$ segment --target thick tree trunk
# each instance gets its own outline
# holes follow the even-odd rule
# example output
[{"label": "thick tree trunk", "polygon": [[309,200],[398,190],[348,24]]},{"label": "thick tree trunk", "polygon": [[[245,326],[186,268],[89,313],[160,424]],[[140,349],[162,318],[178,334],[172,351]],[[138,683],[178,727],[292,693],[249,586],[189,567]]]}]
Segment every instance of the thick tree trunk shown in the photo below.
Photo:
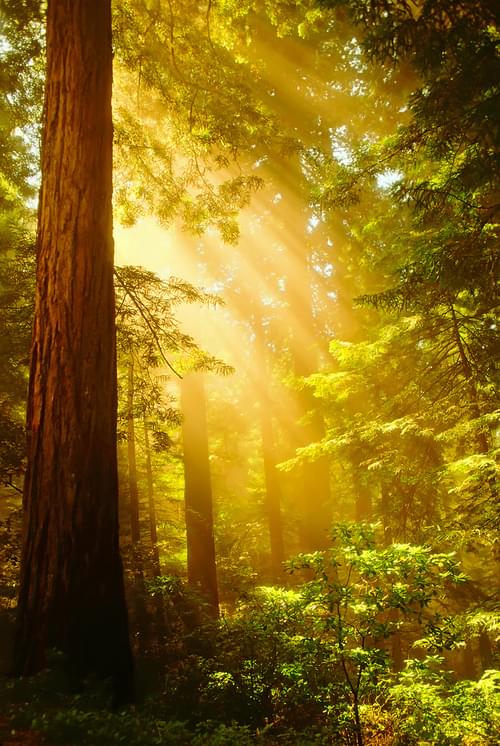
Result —
[{"label": "thick tree trunk", "polygon": [[183,380],[181,386],[181,398],[183,418],[184,471],[185,477],[185,507],[187,547],[188,582],[199,590],[206,599],[213,617],[219,616],[218,587],[217,583],[213,526],[213,514],[211,480],[210,476],[205,396],[201,374],[189,374]]},{"label": "thick tree trunk", "polygon": [[30,674],[44,666],[46,648],[56,648],[64,652],[71,671],[77,678],[90,673],[113,677],[117,696],[122,700],[132,696],[132,665],[119,545],[116,440],[116,370],[113,267],[112,210],[112,129],[111,106],[112,64],[110,0],[49,0],[47,15],[47,74],[41,193],[39,213],[36,303],[27,419],[28,439],[28,462],[24,498],[25,519],[14,662],[14,673]]}]

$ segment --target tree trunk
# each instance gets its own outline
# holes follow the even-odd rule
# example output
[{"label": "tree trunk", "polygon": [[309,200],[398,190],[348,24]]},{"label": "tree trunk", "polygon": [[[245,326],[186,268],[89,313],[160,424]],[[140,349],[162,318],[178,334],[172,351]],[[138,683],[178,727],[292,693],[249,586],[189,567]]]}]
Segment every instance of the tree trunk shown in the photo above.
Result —
[{"label": "tree trunk", "polygon": [[137,545],[140,541],[140,528],[139,505],[137,478],[136,453],[135,425],[134,416],[134,364],[132,351],[130,351],[130,356],[128,365],[127,392],[127,442],[128,464],[129,503],[131,534],[132,545]]},{"label": "tree trunk", "polygon": [[146,601],[147,597],[144,572],[144,563],[141,544],[140,527],[139,493],[137,475],[136,441],[135,430],[134,407],[134,364],[132,348],[129,353],[127,384],[127,453],[128,471],[129,513],[131,532],[131,554],[133,577],[133,604],[132,625],[134,629],[135,652],[143,654],[147,652],[151,640],[149,620]]},{"label": "tree trunk", "polygon": [[358,464],[352,462],[352,481],[354,490],[355,506],[355,518],[357,522],[369,520],[372,518],[372,503],[370,491],[367,485],[363,481],[358,472],[360,468]]},{"label": "tree trunk", "polygon": [[149,431],[145,417],[143,421],[145,449],[146,463],[147,484],[148,494],[148,505],[150,532],[150,538],[152,547],[153,559],[153,571],[155,576],[161,576],[161,566],[158,546],[156,509],[154,497],[153,480],[153,475],[151,463],[151,451],[149,437]]},{"label": "tree trunk", "polygon": [[[321,346],[326,347],[326,341],[321,335],[317,322],[314,293],[312,284],[311,259],[312,246],[308,237],[308,224],[311,216],[307,200],[309,190],[299,158],[289,159],[286,166],[273,164],[273,169],[278,181],[283,208],[287,208],[284,228],[287,269],[285,280],[287,291],[287,307],[285,315],[290,331],[289,345],[294,373],[298,378],[306,377],[318,371]],[[325,549],[330,546],[330,532],[332,521],[332,498],[330,480],[330,461],[323,456],[311,461],[306,461],[296,469],[293,494],[299,521],[299,538],[301,550],[307,552]],[[295,450],[322,440],[325,434],[325,425],[319,403],[309,388],[303,387],[295,392],[294,401],[297,424],[292,435],[292,446]],[[297,125],[301,130],[304,124],[297,121]]]},{"label": "tree trunk", "polygon": [[[301,468],[301,478],[297,480],[297,502],[300,520],[300,538],[302,551],[309,552],[326,549],[331,545],[329,532],[332,522],[332,511],[330,481],[330,465],[328,460],[325,456],[321,456],[312,461],[306,461]],[[297,392],[297,401],[301,419],[309,418],[309,422],[300,426],[297,431],[296,449],[321,440],[325,434],[324,422],[321,414],[317,408],[317,403],[309,390],[304,389]],[[308,375],[308,373],[297,373],[297,375]]]},{"label": "tree trunk", "polygon": [[494,667],[494,659],[492,647],[488,634],[483,629],[479,635],[479,651],[481,666],[483,672]]},{"label": "tree trunk", "polygon": [[281,510],[281,487],[274,457],[274,442],[270,408],[269,403],[263,399],[260,404],[261,412],[261,424],[265,485],[266,490],[265,501],[265,507],[269,530],[271,554],[271,563],[274,580],[283,579],[283,563],[285,559],[283,537],[283,530]]},{"label": "tree trunk", "polygon": [[188,582],[199,589],[205,598],[214,617],[218,617],[219,613],[213,525],[213,513],[206,418],[206,404],[201,374],[189,374],[183,380],[181,386],[181,401],[183,417],[184,472],[185,476],[185,510],[187,541]]},{"label": "tree trunk", "polygon": [[380,509],[382,521],[384,537],[384,544],[388,547],[393,541],[393,523],[391,513],[391,502],[392,500],[391,493],[387,485],[383,483],[381,486]]},{"label": "tree trunk", "polygon": [[268,352],[266,348],[263,316],[261,312],[253,309],[253,327],[255,338],[257,358],[261,360],[261,365],[264,370],[263,378],[256,387],[256,394],[259,400],[263,463],[265,484],[265,511],[268,525],[270,542],[272,575],[275,580],[283,579],[283,563],[285,558],[283,536],[283,524],[281,511],[282,493],[279,474],[276,468],[275,448],[272,415],[272,404],[269,392],[269,382],[271,378],[268,362]]},{"label": "tree trunk", "polygon": [[113,678],[117,699],[131,698],[133,671],[119,546],[116,435],[117,398],[113,270],[112,207],[112,129],[111,106],[112,64],[110,0],[49,0],[47,14],[47,73],[41,189],[37,243],[37,288],[27,417],[28,463],[24,496],[24,529],[14,662],[14,674],[31,674],[44,667],[46,648],[57,648],[65,654],[70,672],[79,679],[89,673]]},{"label": "tree trunk", "polygon": [[[151,461],[151,450],[150,446],[148,425],[145,416],[143,421],[146,463],[149,519],[153,577],[161,577],[161,565],[158,544],[156,509],[154,497],[153,476]],[[160,648],[166,637],[165,612],[163,597],[160,592],[154,595],[157,639]]]}]

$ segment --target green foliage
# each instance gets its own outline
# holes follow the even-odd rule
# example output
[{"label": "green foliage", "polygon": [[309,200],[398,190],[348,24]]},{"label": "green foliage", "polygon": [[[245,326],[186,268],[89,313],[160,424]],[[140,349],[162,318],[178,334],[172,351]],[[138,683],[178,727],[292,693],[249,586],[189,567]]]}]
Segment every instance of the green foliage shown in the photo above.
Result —
[{"label": "green foliage", "polygon": [[[335,735],[343,743],[349,743],[364,731],[388,728],[385,716],[373,709],[374,699],[386,697],[393,682],[389,642],[394,638],[405,636],[430,652],[453,648],[459,641],[459,627],[440,609],[445,593],[465,580],[453,555],[433,552],[427,547],[397,544],[384,548],[377,547],[375,528],[367,525],[339,525],[334,534],[334,545],[330,551],[298,556],[290,565],[293,573],[306,572],[309,578],[293,591],[264,586],[245,596],[232,612],[226,614],[218,626],[186,627],[184,622],[170,638],[170,650],[177,650],[179,657],[170,661],[167,676],[166,703],[175,701],[175,712],[195,721],[209,717],[226,723],[233,720],[280,734],[291,727],[300,732],[312,725]],[[169,583],[169,594],[176,610],[182,608],[178,583]]]},{"label": "green foliage", "polygon": [[[168,450],[173,444],[167,432],[180,425],[181,416],[173,396],[166,393],[165,385],[169,377],[162,371],[166,368],[174,376],[179,377],[188,369],[214,372],[227,376],[233,369],[219,359],[201,349],[192,336],[183,332],[175,311],[183,304],[198,304],[216,307],[221,301],[219,297],[195,287],[187,281],[174,277],[164,280],[154,273],[142,267],[125,266],[115,268],[117,346],[119,368],[118,385],[119,397],[119,440],[126,439],[126,422],[130,416],[148,421],[152,426],[153,447],[159,450]],[[131,412],[127,395],[131,384],[133,389],[133,407]],[[128,374],[131,370],[133,381],[128,381]]]},{"label": "green foliage", "polygon": [[35,196],[34,180],[36,176],[38,123],[40,119],[43,82],[42,63],[42,24],[40,4],[37,0],[26,0],[21,3],[3,0],[0,7],[2,22],[0,41],[2,52],[2,65],[0,75],[0,418],[0,481],[9,484],[16,483],[23,468],[25,437],[23,424],[34,293],[34,221],[32,211],[26,203]]},{"label": "green foliage", "polygon": [[428,657],[420,661],[409,661],[406,670],[401,673],[398,682],[389,689],[389,700],[393,716],[393,724],[396,744],[415,744],[423,742],[443,746],[457,746],[461,744],[483,746],[497,744],[500,722],[500,672],[491,670],[485,672],[479,681],[464,681],[452,683],[434,669],[443,661],[437,657]]},{"label": "green foliage", "polygon": [[38,0],[4,0],[0,3],[2,64],[0,75],[0,193],[0,205],[3,211],[20,199],[33,198],[36,191],[33,184],[38,163],[39,130],[43,97],[44,36],[42,3]]},{"label": "green foliage", "polygon": [[379,548],[374,526],[345,524],[334,530],[332,550],[299,556],[290,566],[296,576],[305,571],[306,580],[293,589],[262,586],[246,596],[218,622],[206,618],[199,598],[179,578],[164,576],[149,584],[149,592],[163,596],[167,642],[162,658],[166,678],[162,691],[132,709],[114,713],[101,709],[109,694],[103,686],[90,681],[85,691],[75,696],[61,693],[61,668],[54,656],[52,670],[30,680],[6,683],[1,694],[14,727],[30,727],[45,734],[51,743],[98,744],[206,744],[212,746],[239,744],[362,744],[394,736],[393,744],[462,744],[493,745],[498,722],[499,672],[487,671],[480,681],[453,682],[442,668],[443,659],[434,652],[421,659],[410,659],[401,673],[392,673],[389,642],[409,630],[411,639],[431,652],[455,646],[458,630],[438,610],[446,592],[464,579],[452,555],[433,552],[427,547],[397,544]]},{"label": "green foliage", "polygon": [[291,563],[292,570],[304,569],[312,572],[313,578],[304,584],[302,594],[307,604],[306,611],[314,616],[314,623],[318,636],[331,642],[334,659],[341,668],[344,685],[343,698],[353,710],[353,729],[361,739],[362,728],[360,704],[379,694],[384,678],[390,670],[388,651],[384,641],[401,635],[408,627],[415,638],[420,633],[426,635],[425,645],[430,648],[451,648],[455,642],[454,635],[444,626],[445,620],[438,614],[435,603],[448,585],[465,582],[453,554],[433,553],[429,547],[393,544],[386,548],[377,548],[375,540],[375,527],[363,524],[339,525],[333,533],[333,548],[329,551],[300,556]]},{"label": "green foliage", "polygon": [[247,168],[242,173],[241,166],[248,158],[259,158],[273,145],[280,149],[289,148],[289,141],[252,81],[261,77],[260,68],[249,63],[240,26],[241,9],[228,4],[210,3],[208,8],[195,8],[188,2],[150,4],[136,0],[116,4],[114,15],[115,50],[119,74],[116,84],[116,135],[118,171],[116,185],[118,213],[124,223],[131,223],[147,209],[165,223],[178,216],[191,231],[198,234],[211,227],[216,229],[224,241],[235,243],[239,235],[237,212],[248,204],[251,194],[262,186],[262,179]]},{"label": "green foliage", "polygon": [[[313,0],[216,0],[206,3],[124,0],[114,4],[116,204],[118,218],[127,225],[146,213],[167,224],[178,218],[194,233],[215,229],[228,244],[238,240],[237,215],[269,178],[259,211],[251,214],[252,258],[239,271],[234,251],[223,268],[241,314],[264,327],[265,354],[280,361],[262,369],[270,379],[286,376],[293,356],[288,317],[305,318],[312,308],[313,330],[334,337],[326,369],[296,383],[316,403],[326,424],[325,437],[298,449],[286,468],[328,458],[335,481],[335,510],[380,518],[385,540],[379,545],[373,527],[345,525],[335,529],[333,549],[293,559],[294,590],[252,586],[265,581],[266,555],[260,434],[253,414],[242,416],[240,404],[213,397],[211,467],[218,500],[216,529],[220,586],[227,605],[220,625],[206,620],[201,600],[176,577],[161,575],[146,587],[163,601],[165,648],[157,652],[164,692],[137,709],[114,714],[99,710],[107,693],[46,701],[41,692],[58,688],[61,682],[43,677],[27,684],[19,704],[26,722],[55,743],[206,744],[387,742],[393,732],[397,744],[493,744],[498,720],[498,674],[490,671],[479,681],[452,682],[437,654],[482,634],[497,635],[491,550],[498,525],[497,385],[498,163],[498,11],[492,2]],[[23,411],[33,294],[33,217],[27,207],[34,196],[41,101],[44,2],[3,0],[0,140],[0,479],[15,486],[23,467]],[[216,304],[217,298],[173,277],[166,281],[137,266],[116,268],[119,365],[134,365],[134,415],[150,424],[158,472],[171,462],[170,472],[154,475],[164,499],[164,571],[176,571],[185,546],[174,515],[182,482],[174,429],[180,421],[159,369],[230,371],[223,362],[202,352],[176,321],[179,303]],[[17,567],[19,535],[15,513],[0,525],[3,605],[10,605]],[[470,580],[465,582],[453,555],[408,543],[432,538],[433,547],[452,537],[465,556]],[[395,674],[398,643],[404,656],[431,654]],[[307,277],[307,291],[280,264],[280,253]],[[282,427],[278,452],[286,456],[290,435]],[[263,272],[262,288],[255,287],[253,265]],[[259,318],[260,297],[273,296]],[[311,204],[303,198],[307,179]],[[320,5],[337,7],[331,16]]]},{"label": "green foliage", "polygon": [[[229,746],[233,744],[249,745],[254,742],[249,730],[244,726],[230,725],[208,722],[197,728],[176,720],[166,720],[156,702],[151,701],[140,707],[115,712],[103,707],[110,693],[96,682],[90,682],[86,692],[78,695],[60,694],[60,684],[52,672],[44,672],[35,677],[19,682],[5,682],[0,688],[0,696],[4,712],[9,715],[9,733],[6,737],[25,734],[27,730],[40,733],[53,744],[71,744],[85,746],[118,746],[123,743],[132,746]],[[0,728],[6,727],[2,721]]]}]

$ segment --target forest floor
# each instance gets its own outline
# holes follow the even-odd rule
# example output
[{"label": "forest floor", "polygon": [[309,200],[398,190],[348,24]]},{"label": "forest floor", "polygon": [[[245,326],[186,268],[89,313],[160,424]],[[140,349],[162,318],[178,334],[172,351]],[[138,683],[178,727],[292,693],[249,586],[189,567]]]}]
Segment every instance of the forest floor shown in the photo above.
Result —
[{"label": "forest floor", "polygon": [[0,746],[40,746],[43,744],[47,746],[47,743],[44,739],[42,734],[33,730],[13,729],[10,719],[6,717],[0,716]]}]

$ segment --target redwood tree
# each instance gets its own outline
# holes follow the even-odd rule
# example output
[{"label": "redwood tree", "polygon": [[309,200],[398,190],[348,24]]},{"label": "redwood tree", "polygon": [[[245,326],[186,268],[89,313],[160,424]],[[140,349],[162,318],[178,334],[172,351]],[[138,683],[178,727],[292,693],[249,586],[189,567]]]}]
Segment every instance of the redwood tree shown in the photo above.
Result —
[{"label": "redwood tree", "polygon": [[47,69],[37,255],[37,289],[27,418],[28,440],[28,464],[24,496],[25,520],[14,663],[14,673],[30,674],[43,667],[47,648],[63,651],[71,674],[78,678],[90,673],[113,678],[119,699],[129,698],[132,690],[132,665],[118,536],[116,436],[116,365],[113,273],[112,202],[112,118],[111,111],[112,61],[110,0],[49,0],[47,12]]},{"label": "redwood tree", "polygon": [[213,507],[206,416],[206,404],[204,387],[201,373],[190,373],[181,382],[181,402],[183,418],[182,430],[183,439],[185,487],[185,511],[186,525],[188,582],[199,590],[206,600],[208,606],[207,611],[217,618],[219,614],[219,604],[213,524]]}]

